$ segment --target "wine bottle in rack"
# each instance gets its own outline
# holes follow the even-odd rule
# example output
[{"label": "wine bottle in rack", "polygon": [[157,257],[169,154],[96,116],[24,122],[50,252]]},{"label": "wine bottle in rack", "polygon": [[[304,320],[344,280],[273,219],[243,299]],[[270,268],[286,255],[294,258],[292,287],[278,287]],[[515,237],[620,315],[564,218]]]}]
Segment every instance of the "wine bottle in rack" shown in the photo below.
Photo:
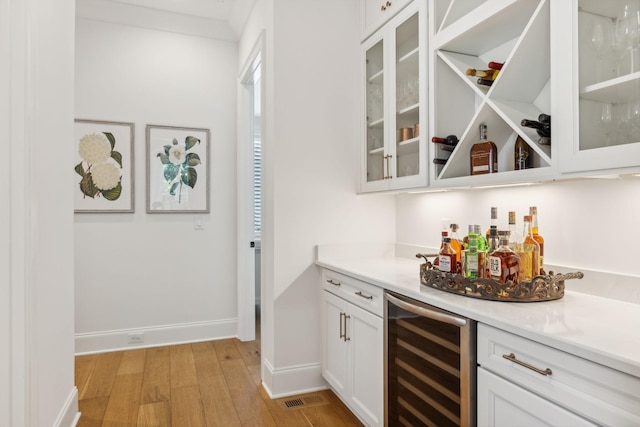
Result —
[{"label": "wine bottle in rack", "polygon": [[493,80],[496,78],[500,71],[491,69],[485,70],[479,70],[470,68],[466,70],[466,75],[471,76]]},{"label": "wine bottle in rack", "polygon": [[492,61],[488,63],[488,68],[496,70],[500,70],[503,68],[504,64],[504,63]]},{"label": "wine bottle in rack", "polygon": [[551,118],[545,114],[541,114],[541,115],[537,117],[544,116],[542,117],[549,122],[545,123],[537,120],[522,119],[519,125],[526,127],[531,128],[536,130],[540,136],[551,138]]},{"label": "wine bottle in rack", "polygon": [[514,146],[514,170],[522,170],[530,168],[532,155],[531,154],[531,148],[525,141],[521,136],[517,136]]},{"label": "wine bottle in rack", "polygon": [[433,164],[440,165],[445,165],[447,163],[448,159],[438,158],[434,158],[433,160]]},{"label": "wine bottle in rack", "polygon": [[459,141],[456,135],[449,135],[443,138],[441,137],[435,137],[437,136],[432,137],[432,142],[449,146],[455,147]]},{"label": "wine bottle in rack", "polygon": [[478,78],[477,80],[477,84],[479,85],[486,86],[492,86],[494,80],[485,78]]},{"label": "wine bottle in rack", "polygon": [[480,132],[480,141],[473,145],[470,151],[470,169],[471,175],[485,174],[498,172],[497,147],[495,143],[487,139],[487,127],[484,123],[479,126]]}]

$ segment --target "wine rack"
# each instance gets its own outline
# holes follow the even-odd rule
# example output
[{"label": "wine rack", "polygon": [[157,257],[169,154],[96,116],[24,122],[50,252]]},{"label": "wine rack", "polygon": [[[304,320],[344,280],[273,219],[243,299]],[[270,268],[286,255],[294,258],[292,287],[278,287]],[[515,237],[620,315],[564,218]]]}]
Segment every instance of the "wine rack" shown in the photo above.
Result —
[{"label": "wine rack", "polygon": [[[432,186],[460,186],[536,180],[551,176],[554,172],[551,146],[538,143],[536,131],[519,125],[522,118],[535,119],[542,113],[549,114],[551,109],[550,24],[550,0],[487,0],[483,2],[464,0],[441,0],[434,3],[435,25],[438,31],[433,34],[433,64],[431,75],[431,85],[434,89],[431,111],[432,134],[440,136],[456,134],[460,141],[450,154],[440,147],[431,147],[430,158],[449,158],[445,165],[433,165],[430,178]],[[470,177],[469,153],[472,145],[479,140],[478,129],[481,122],[488,126],[488,138],[498,146],[498,173]],[[486,69],[489,61],[504,62],[504,66],[491,87],[478,85],[475,77],[466,76],[467,68]],[[530,170],[514,170],[513,149],[517,136],[522,137],[531,148],[533,159]]]}]

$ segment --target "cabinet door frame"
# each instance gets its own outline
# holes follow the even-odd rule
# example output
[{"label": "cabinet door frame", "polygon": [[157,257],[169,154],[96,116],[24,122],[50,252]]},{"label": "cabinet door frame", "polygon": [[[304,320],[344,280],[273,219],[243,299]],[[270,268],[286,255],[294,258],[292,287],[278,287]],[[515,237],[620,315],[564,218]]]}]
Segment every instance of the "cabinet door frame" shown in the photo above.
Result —
[{"label": "cabinet door frame", "polygon": [[[349,365],[349,400],[369,426],[379,426],[383,425],[384,407],[384,397],[383,384],[384,368],[383,319],[350,303],[348,309],[350,318],[348,319],[349,351],[348,361]],[[362,360],[362,354],[367,355],[366,360]],[[362,326],[368,329],[363,331]],[[366,334],[372,332],[373,336]],[[377,354],[373,350],[377,348]]]},{"label": "cabinet door frame", "polygon": [[559,168],[560,174],[568,177],[579,172],[583,175],[606,170],[610,173],[626,173],[637,172],[640,166],[640,142],[585,150],[580,150],[580,126],[579,101],[580,97],[578,21],[578,0],[552,1],[551,18],[551,36],[554,41],[552,55],[555,60],[555,67],[552,63],[552,76],[558,95],[552,115],[555,123],[563,123],[567,125],[553,127],[554,141],[558,141],[560,154]]},{"label": "cabinet door frame", "polygon": [[[348,365],[348,342],[344,342],[340,337],[340,333],[342,330],[342,320],[339,313],[348,313],[348,303],[344,300],[323,289],[322,294],[322,366],[322,374],[325,379],[335,390],[340,396],[347,396],[349,392]],[[340,325],[340,331],[335,327],[331,327]]]},{"label": "cabinet door frame", "polygon": [[[428,9],[426,0],[414,0],[381,28],[361,44],[361,63],[362,99],[359,116],[361,117],[360,156],[359,193],[427,187],[428,181],[427,147],[426,142],[429,130],[428,121],[428,87],[429,83],[428,74]],[[418,14],[418,24],[419,102],[419,120],[421,132],[417,143],[419,172],[415,175],[399,177],[396,165],[398,153],[396,147],[397,133],[396,124],[396,54],[395,50],[396,40],[396,29],[416,13]],[[367,89],[366,55],[368,50],[381,40],[383,44],[384,68],[383,84],[384,98],[384,151],[383,155],[391,156],[388,162],[383,160],[385,173],[392,178],[373,181],[367,181],[368,146],[367,141],[367,107],[366,103]]]}]

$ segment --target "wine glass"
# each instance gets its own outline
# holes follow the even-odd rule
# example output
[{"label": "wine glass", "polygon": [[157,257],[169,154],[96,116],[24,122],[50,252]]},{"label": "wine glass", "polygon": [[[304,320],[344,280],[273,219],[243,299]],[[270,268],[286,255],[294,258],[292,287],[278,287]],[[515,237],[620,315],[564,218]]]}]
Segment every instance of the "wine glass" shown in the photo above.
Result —
[{"label": "wine glass", "polygon": [[640,0],[631,0],[624,4],[617,16],[616,24],[617,32],[629,52],[630,58],[630,72],[634,72],[640,69],[640,64],[638,56],[638,48],[640,44]]},{"label": "wine glass", "polygon": [[605,51],[606,42],[605,39],[605,23],[601,22],[603,21],[599,19],[594,22],[592,30],[591,39],[591,45],[595,51],[597,63],[596,66],[596,79],[598,82],[603,80],[602,76],[603,60],[603,55]]},{"label": "wine glass", "polygon": [[611,146],[611,133],[613,129],[614,125],[614,121],[613,106],[611,103],[603,103],[601,108],[601,112],[599,121],[602,126],[603,132],[605,136],[606,140],[605,146]]}]

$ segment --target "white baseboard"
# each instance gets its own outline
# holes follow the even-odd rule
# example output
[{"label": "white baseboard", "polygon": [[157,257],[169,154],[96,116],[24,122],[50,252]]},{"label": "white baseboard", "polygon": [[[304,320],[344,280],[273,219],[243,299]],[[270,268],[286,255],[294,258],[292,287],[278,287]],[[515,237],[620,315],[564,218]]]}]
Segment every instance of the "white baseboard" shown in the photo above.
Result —
[{"label": "white baseboard", "polygon": [[273,399],[322,390],[328,389],[328,385],[321,375],[321,364],[316,364],[300,365],[281,368],[275,368],[270,364],[268,360],[264,359],[262,370],[262,383],[268,395]]},{"label": "white baseboard", "polygon": [[[76,355],[88,354],[139,348],[144,348],[203,341],[237,337],[237,319],[226,319],[216,321],[187,323],[144,328],[128,329],[90,333],[75,334],[75,347]],[[137,337],[142,341],[130,343],[132,336]]]},{"label": "white baseboard", "polygon": [[54,427],[75,427],[77,424],[80,417],[80,413],[78,411],[78,391],[76,387],[73,388],[54,424],[53,423]]}]

